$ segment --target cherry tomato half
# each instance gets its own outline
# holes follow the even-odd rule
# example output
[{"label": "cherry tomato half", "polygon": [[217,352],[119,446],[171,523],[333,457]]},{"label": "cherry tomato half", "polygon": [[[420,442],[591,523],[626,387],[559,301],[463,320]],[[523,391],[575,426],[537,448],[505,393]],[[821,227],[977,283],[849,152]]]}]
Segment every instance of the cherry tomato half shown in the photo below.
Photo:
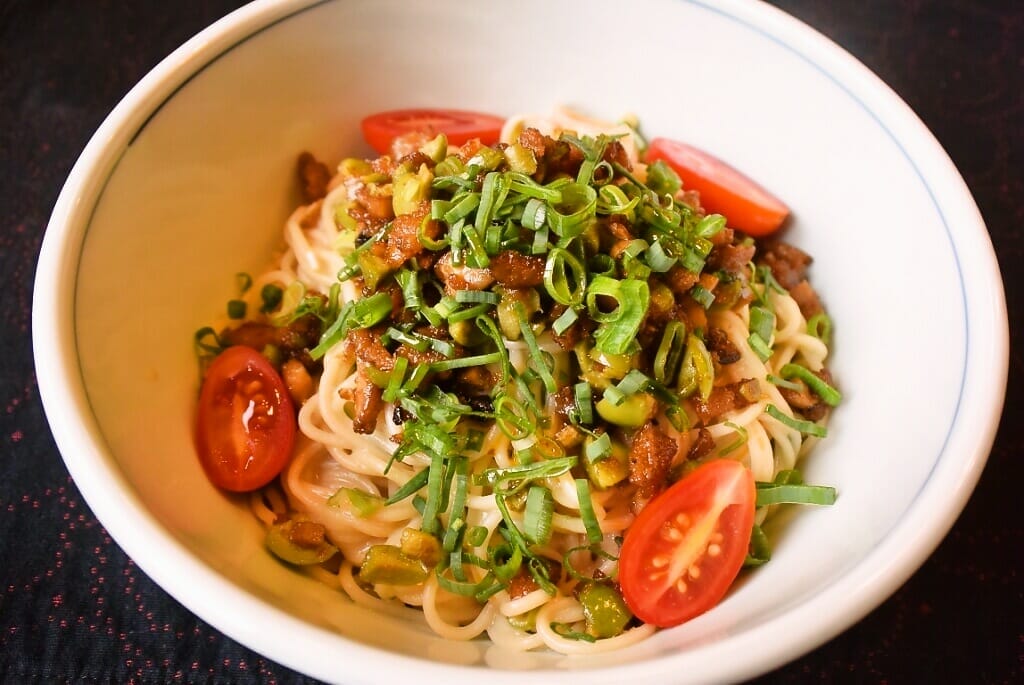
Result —
[{"label": "cherry tomato half", "polygon": [[677,172],[682,180],[684,189],[700,192],[701,205],[710,213],[718,213],[725,216],[729,226],[739,229],[752,236],[765,236],[777,230],[789,214],[789,208],[782,202],[751,179],[727,164],[707,153],[686,144],[662,138],[655,138],[650,144],[645,157],[647,164],[661,159]]},{"label": "cherry tomato half", "polygon": [[400,135],[412,132],[421,132],[433,137],[443,132],[447,137],[449,144],[457,146],[478,137],[484,145],[492,145],[498,141],[504,119],[492,115],[467,111],[444,109],[406,109],[377,113],[362,120],[361,127],[365,139],[379,154],[387,154],[394,139]]},{"label": "cherry tomato half", "polygon": [[243,346],[233,346],[221,353],[210,365],[200,393],[196,431],[196,445],[201,463],[211,482],[224,489],[237,492],[251,491],[264,486],[280,473],[291,454],[295,439],[296,421],[293,403],[281,378],[268,361],[254,349]]},{"label": "cherry tomato half", "polygon": [[626,603],[635,615],[645,622],[661,627],[677,625],[706,611],[719,602],[736,577],[747,554],[755,513],[756,489],[752,473],[739,462],[722,459],[709,462],[695,470],[646,505],[627,532],[620,554],[619,580]]}]

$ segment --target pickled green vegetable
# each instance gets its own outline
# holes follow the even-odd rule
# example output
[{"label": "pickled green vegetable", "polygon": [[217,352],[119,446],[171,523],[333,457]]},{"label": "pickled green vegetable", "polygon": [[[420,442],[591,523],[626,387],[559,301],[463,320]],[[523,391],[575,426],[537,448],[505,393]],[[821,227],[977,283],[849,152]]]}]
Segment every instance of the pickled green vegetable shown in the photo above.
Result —
[{"label": "pickled green vegetable", "polygon": [[625,398],[619,406],[604,398],[596,403],[596,409],[599,415],[605,420],[616,425],[628,428],[640,428],[650,419],[656,408],[656,399],[649,394],[638,392]]},{"label": "pickled green vegetable", "polygon": [[338,552],[337,548],[325,541],[313,547],[309,547],[298,544],[292,539],[293,527],[304,519],[292,519],[280,524],[276,524],[269,529],[265,541],[267,548],[276,556],[286,562],[296,565],[312,565],[321,563],[328,560]]},{"label": "pickled green vegetable", "polygon": [[424,163],[416,172],[405,170],[401,167],[393,176],[393,190],[392,205],[396,215],[408,214],[414,212],[420,203],[430,198],[431,184],[434,176]]},{"label": "pickled green vegetable", "polygon": [[632,615],[620,593],[611,585],[604,583],[589,583],[583,587],[579,594],[579,598],[584,614],[587,633],[599,639],[614,637],[622,633],[631,619]]},{"label": "pickled green vegetable", "polygon": [[[592,462],[586,459],[583,460],[590,481],[599,489],[607,489],[624,480],[628,474],[628,449],[620,442],[613,440],[610,455],[602,459]],[[595,441],[589,435],[584,442],[586,446]]]},{"label": "pickled green vegetable", "polygon": [[437,538],[430,534],[418,529],[408,528],[403,531],[400,543],[401,552],[412,558],[420,560],[429,567],[436,566],[441,557],[441,545]]},{"label": "pickled green vegetable", "polygon": [[359,577],[362,581],[373,584],[381,583],[395,585],[413,585],[423,582],[428,577],[429,571],[424,562],[406,554],[398,547],[391,545],[374,545],[368,550],[362,566],[359,571]]}]

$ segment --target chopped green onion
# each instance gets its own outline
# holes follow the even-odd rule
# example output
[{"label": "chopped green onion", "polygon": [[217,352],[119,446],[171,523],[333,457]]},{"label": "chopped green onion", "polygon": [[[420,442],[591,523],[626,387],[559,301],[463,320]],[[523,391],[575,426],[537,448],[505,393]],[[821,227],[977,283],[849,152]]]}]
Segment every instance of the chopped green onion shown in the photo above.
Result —
[{"label": "chopped green onion", "polygon": [[587,275],[586,270],[582,263],[568,251],[557,246],[549,251],[545,265],[544,276],[544,285],[549,295],[560,304],[571,307],[580,306],[587,288]]},{"label": "chopped green onion", "polygon": [[760,306],[752,306],[750,309],[750,316],[749,329],[751,333],[759,336],[766,344],[771,341],[773,334],[775,323],[775,316],[772,312],[765,308]]},{"label": "chopped green onion", "polygon": [[[629,279],[620,281],[602,276],[594,278],[587,290],[586,301],[591,318],[602,323],[594,333],[597,350],[605,354],[625,354],[636,347],[635,339],[648,308],[650,297],[648,284],[644,281]],[[617,306],[612,312],[604,312],[599,306],[599,298],[605,296],[615,299]]]},{"label": "chopped green onion", "polygon": [[453,204],[443,216],[443,220],[451,226],[460,220],[465,218],[475,211],[480,203],[480,195],[473,193],[462,196],[458,201],[453,200]]},{"label": "chopped green onion", "polygon": [[654,377],[657,382],[668,385],[673,382],[677,376],[679,364],[682,358],[685,347],[686,333],[685,325],[681,321],[673,320],[667,324],[660,343],[655,355],[653,367]]},{"label": "chopped green onion", "polygon": [[465,535],[465,540],[471,547],[478,547],[484,543],[489,532],[487,528],[479,524],[468,529]]},{"label": "chopped green onion", "polygon": [[593,423],[593,408],[591,386],[586,381],[575,384],[574,389],[574,395],[576,406],[576,416],[579,423],[588,425]]},{"label": "chopped green onion", "polygon": [[714,302],[715,297],[713,293],[702,286],[703,285],[698,284],[693,286],[689,292],[690,297],[703,307],[705,310],[709,309]]},{"label": "chopped green onion", "polygon": [[251,275],[245,272],[240,272],[235,274],[236,280],[236,285],[240,294],[244,294],[251,288],[253,281]]},{"label": "chopped green onion", "polygon": [[798,504],[831,505],[836,502],[836,491],[833,487],[801,484],[757,483],[757,493],[756,506],[760,507],[770,505],[787,503]]},{"label": "chopped green onion", "polygon": [[392,505],[405,499],[414,494],[427,484],[429,473],[429,468],[424,468],[411,478],[397,491],[387,499],[385,503],[387,506]]},{"label": "chopped green onion", "polygon": [[243,300],[232,299],[227,302],[227,313],[229,318],[235,320],[242,319],[246,316],[247,303]]},{"label": "chopped green onion", "polygon": [[596,439],[588,443],[584,450],[584,456],[588,463],[593,464],[607,457],[611,454],[612,445],[609,433],[602,433]]},{"label": "chopped green onion", "polygon": [[661,240],[656,240],[650,244],[646,254],[646,262],[652,271],[663,273],[668,271],[677,263],[677,258],[671,255],[665,251],[664,246],[665,241]]},{"label": "chopped green onion", "polygon": [[831,336],[831,320],[826,314],[822,312],[811,317],[807,322],[807,332],[811,335],[819,339],[827,345]]},{"label": "chopped green onion", "polygon": [[274,284],[265,284],[261,290],[262,308],[259,310],[263,313],[268,313],[276,309],[281,302],[284,292],[280,287]]},{"label": "chopped green onion", "polygon": [[469,245],[469,252],[473,262],[467,262],[472,268],[485,268],[490,264],[490,259],[485,249],[480,236],[475,226],[468,224],[463,227],[463,232]]},{"label": "chopped green onion", "polygon": [[701,238],[709,238],[715,235],[725,228],[727,222],[725,217],[719,214],[709,214],[702,218],[696,227],[694,233]]},{"label": "chopped green onion", "polygon": [[803,389],[801,385],[797,383],[780,378],[772,374],[767,374],[766,379],[771,383],[779,387],[794,391],[799,392]]},{"label": "chopped green onion", "polygon": [[402,386],[405,376],[409,361],[408,358],[401,356],[396,356],[394,366],[389,375],[387,384],[382,397],[385,402],[394,402],[397,398]]},{"label": "chopped green onion", "polygon": [[439,526],[438,515],[444,509],[441,495],[444,479],[444,454],[435,452],[431,457],[431,462],[428,468],[427,489],[427,499],[421,526],[422,530],[433,535],[437,534]]},{"label": "chopped green onion", "polygon": [[838,405],[841,400],[841,395],[838,391],[808,369],[802,365],[792,363],[784,365],[780,371],[781,376],[785,379],[797,378],[803,382],[828,405],[834,407]]},{"label": "chopped green onion", "polygon": [[561,192],[561,201],[550,206],[547,215],[547,223],[556,234],[562,238],[570,238],[582,234],[596,214],[597,192],[592,186],[575,183],[568,183],[560,188]]},{"label": "chopped green onion", "polygon": [[746,428],[729,421],[727,421],[723,424],[733,429],[737,434],[737,439],[725,447],[719,452],[719,456],[725,456],[746,444],[748,437],[748,432]]},{"label": "chopped green onion", "polygon": [[542,355],[531,326],[529,322],[522,302],[516,301],[515,308],[518,317],[522,336],[530,351],[535,367],[541,378],[548,393],[554,394],[558,389],[544,355]]},{"label": "chopped green onion", "polygon": [[587,479],[583,478],[577,478],[575,480],[580,510],[580,515],[583,521],[588,539],[591,543],[599,543],[603,538],[603,534],[601,530],[594,511]]},{"label": "chopped green onion", "polygon": [[766,413],[785,425],[793,429],[805,434],[821,438],[827,437],[827,429],[823,426],[810,421],[796,419],[784,413],[773,405],[769,404],[766,408]]},{"label": "chopped green onion", "polygon": [[524,535],[533,543],[545,545],[550,539],[552,531],[552,523],[554,507],[552,494],[546,486],[533,485],[528,491],[524,513],[523,528]]},{"label": "chopped green onion", "polygon": [[597,638],[587,633],[573,630],[570,624],[562,622],[551,622],[550,626],[553,632],[563,638],[573,640],[582,641],[590,643],[596,642]]},{"label": "chopped green onion", "polygon": [[431,363],[429,366],[432,371],[439,372],[468,367],[486,365],[500,362],[503,358],[500,352],[493,352],[474,356],[451,359]]},{"label": "chopped green onion", "polygon": [[749,346],[762,361],[766,361],[771,357],[772,351],[768,343],[757,334],[755,333],[749,336],[747,341]]},{"label": "chopped green onion", "polygon": [[481,303],[476,305],[460,310],[454,312],[447,317],[448,322],[453,324],[461,321],[478,318],[481,314],[485,314],[491,309],[492,305],[485,303]]},{"label": "chopped green onion", "polygon": [[459,457],[454,460],[454,474],[453,483],[454,491],[451,509],[449,515],[449,524],[442,541],[442,547],[447,552],[453,552],[459,543],[460,535],[465,528],[466,523],[464,518],[468,487],[468,459],[464,457]]},{"label": "chopped green onion", "polygon": [[500,298],[496,293],[488,291],[470,290],[457,290],[454,295],[456,302],[463,303],[480,303],[497,304]]},{"label": "chopped green onion", "polygon": [[578,462],[575,456],[566,456],[525,465],[488,469],[475,477],[476,482],[481,485],[489,485],[495,492],[504,496],[513,495],[535,480],[557,477],[569,471]]},{"label": "chopped green onion", "polygon": [[531,198],[526,204],[523,211],[521,222],[524,227],[538,232],[543,226],[546,218],[546,205],[543,200],[536,198]]},{"label": "chopped green onion", "polygon": [[578,320],[578,313],[571,307],[565,310],[552,324],[552,330],[557,335],[561,335]]},{"label": "chopped green onion", "polygon": [[771,549],[769,541],[762,528],[758,525],[754,523],[748,553],[743,564],[744,567],[752,567],[762,565],[770,560],[771,556]]}]

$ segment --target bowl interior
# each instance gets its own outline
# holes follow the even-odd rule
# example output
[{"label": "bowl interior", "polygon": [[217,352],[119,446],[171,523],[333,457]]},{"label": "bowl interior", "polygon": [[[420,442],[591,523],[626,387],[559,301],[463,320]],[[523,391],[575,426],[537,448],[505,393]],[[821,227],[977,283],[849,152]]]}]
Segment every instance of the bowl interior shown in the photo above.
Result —
[{"label": "bowl interior", "polygon": [[[130,493],[179,545],[257,600],[240,608],[240,620],[266,618],[259,607],[272,607],[319,628],[315,638],[345,650],[344,640],[445,664],[486,664],[500,669],[581,668],[669,658],[698,660],[707,647],[764,626],[818,596],[883,544],[925,487],[944,453],[963,390],[968,336],[962,268],[941,208],[906,147],[873,107],[855,94],[828,60],[808,58],[809,46],[790,43],[793,28],[769,10],[741,5],[717,9],[682,1],[588,3],[550,2],[489,3],[365,1],[315,3],[261,29],[214,58],[172,94],[155,87],[142,106],[156,111],[125,148],[102,188],[84,238],[75,294],[75,334],[85,390],[107,447],[103,459],[121,473]],[[785,238],[815,256],[812,279],[834,321],[835,341],[831,367],[846,397],[830,423],[830,435],[802,466],[808,481],[836,485],[840,494],[835,507],[783,512],[770,527],[776,551],[770,564],[746,575],[716,610],[620,653],[583,662],[550,654],[509,655],[483,642],[460,644],[436,638],[412,610],[405,616],[376,615],[271,559],[261,546],[260,528],[243,501],[223,495],[207,482],[194,455],[190,432],[199,377],[191,343],[194,331],[218,317],[238,271],[258,272],[266,266],[297,197],[293,179],[294,157],[305,149],[330,162],[369,153],[357,130],[362,115],[404,106],[450,106],[499,113],[546,112],[562,102],[612,120],[636,112],[646,133],[684,140],[713,152],[758,180],[789,204],[795,216]],[[204,613],[183,583],[169,589],[191,608]],[[268,640],[286,647],[291,638],[268,623]]]}]

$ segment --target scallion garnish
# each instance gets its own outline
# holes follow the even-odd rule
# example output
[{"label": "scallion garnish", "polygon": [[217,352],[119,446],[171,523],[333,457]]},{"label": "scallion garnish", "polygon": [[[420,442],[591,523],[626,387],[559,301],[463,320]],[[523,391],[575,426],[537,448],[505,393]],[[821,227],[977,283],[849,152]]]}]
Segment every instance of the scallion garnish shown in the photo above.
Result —
[{"label": "scallion garnish", "polygon": [[552,531],[552,523],[554,507],[553,498],[549,489],[540,485],[532,485],[528,491],[526,505],[524,511],[523,528],[524,535],[532,542],[539,544],[545,544],[549,541]]},{"label": "scallion garnish", "polygon": [[805,434],[821,438],[826,437],[827,433],[825,426],[809,421],[796,419],[784,413],[772,404],[766,406],[766,413],[785,425],[793,429]]},{"label": "scallion garnish", "polygon": [[785,379],[789,379],[796,378],[802,381],[828,405],[834,407],[838,405],[841,400],[841,394],[834,388],[818,376],[802,365],[791,363],[782,367],[779,374]]},{"label": "scallion garnish", "polygon": [[603,534],[596,516],[590,494],[589,481],[583,478],[579,478],[575,480],[581,518],[584,524],[588,540],[592,543],[599,543],[603,538]]}]

